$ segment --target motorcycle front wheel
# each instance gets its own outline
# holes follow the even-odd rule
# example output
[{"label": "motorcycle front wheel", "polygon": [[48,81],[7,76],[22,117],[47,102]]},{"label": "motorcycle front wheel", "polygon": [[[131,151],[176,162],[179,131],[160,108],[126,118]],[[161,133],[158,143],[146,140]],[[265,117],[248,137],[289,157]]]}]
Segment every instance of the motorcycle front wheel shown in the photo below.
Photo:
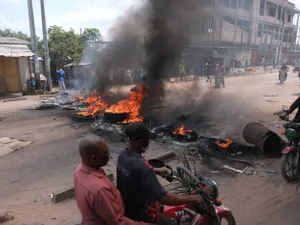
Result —
[{"label": "motorcycle front wheel", "polygon": [[236,225],[236,222],[234,216],[231,214],[227,215],[225,217],[221,217],[220,219],[221,223],[221,225]]},{"label": "motorcycle front wheel", "polygon": [[299,179],[299,170],[297,160],[297,152],[291,152],[291,153],[283,155],[282,154],[281,163],[281,173],[283,177],[287,182],[291,182],[296,180]]}]

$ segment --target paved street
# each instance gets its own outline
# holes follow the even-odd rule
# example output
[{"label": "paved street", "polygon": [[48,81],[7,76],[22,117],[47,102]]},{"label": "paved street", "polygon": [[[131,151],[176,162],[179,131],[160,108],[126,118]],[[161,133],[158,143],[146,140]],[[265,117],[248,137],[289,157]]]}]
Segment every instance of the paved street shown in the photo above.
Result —
[{"label": "paved street", "polygon": [[[33,143],[23,149],[0,158],[0,212],[8,211],[16,218],[6,224],[38,224],[50,225],[57,224],[74,224],[80,221],[80,216],[74,200],[55,205],[50,202],[48,194],[72,186],[72,178],[73,172],[79,161],[77,150],[80,137],[90,132],[89,122],[74,122],[69,115],[73,112],[56,109],[42,111],[26,110],[37,104],[37,96],[18,102],[0,102],[0,136],[32,141]],[[209,114],[209,122],[214,124],[206,133],[232,138],[239,139],[242,126],[251,121],[261,121],[275,129],[274,122],[278,119],[271,114],[285,104],[289,105],[300,95],[299,82],[297,75],[290,72],[287,82],[283,85],[278,84],[277,74],[226,78],[226,89],[214,89],[203,80],[194,82],[168,84],[168,101],[176,99],[175,104],[189,103],[194,106],[193,110],[200,106],[199,114]],[[220,184],[221,194],[224,198],[224,203],[232,209],[240,225],[257,225],[261,224],[286,225],[298,224],[300,205],[299,194],[294,186],[286,184],[279,174],[272,175],[265,174],[254,176],[243,175],[236,177],[215,177]],[[272,159],[269,165],[271,169],[279,170],[279,159]],[[123,146],[110,143],[112,151],[121,150]],[[212,99],[205,106],[201,103],[205,98]],[[157,144],[153,144],[151,148],[155,149]],[[201,130],[201,124],[197,126]]]}]

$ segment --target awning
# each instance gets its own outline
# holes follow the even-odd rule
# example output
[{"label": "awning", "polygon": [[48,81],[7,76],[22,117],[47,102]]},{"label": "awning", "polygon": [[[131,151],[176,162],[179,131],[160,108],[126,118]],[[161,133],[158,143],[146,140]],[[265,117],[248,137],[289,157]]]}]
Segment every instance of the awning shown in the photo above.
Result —
[{"label": "awning", "polygon": [[0,56],[9,57],[29,57],[34,55],[29,48],[25,45],[18,45],[4,44],[0,44]]}]

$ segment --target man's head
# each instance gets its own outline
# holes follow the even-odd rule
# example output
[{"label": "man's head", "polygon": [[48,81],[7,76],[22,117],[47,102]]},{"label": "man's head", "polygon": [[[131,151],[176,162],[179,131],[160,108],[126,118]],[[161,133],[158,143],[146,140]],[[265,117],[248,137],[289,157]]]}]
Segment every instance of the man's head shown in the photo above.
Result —
[{"label": "man's head", "polygon": [[83,138],[80,142],[79,147],[79,151],[82,162],[84,164],[93,168],[98,169],[101,167],[105,166],[109,160],[109,153],[108,146],[105,142],[104,139],[98,136],[92,135],[93,136],[88,136]]},{"label": "man's head", "polygon": [[62,66],[60,64],[58,67],[58,70],[62,69]]},{"label": "man's head", "polygon": [[131,150],[138,153],[143,153],[147,151],[149,144],[150,137],[153,135],[151,133],[144,123],[140,122],[142,123],[132,123],[127,126],[125,130],[125,133],[127,137],[129,140],[129,146],[130,150]]}]

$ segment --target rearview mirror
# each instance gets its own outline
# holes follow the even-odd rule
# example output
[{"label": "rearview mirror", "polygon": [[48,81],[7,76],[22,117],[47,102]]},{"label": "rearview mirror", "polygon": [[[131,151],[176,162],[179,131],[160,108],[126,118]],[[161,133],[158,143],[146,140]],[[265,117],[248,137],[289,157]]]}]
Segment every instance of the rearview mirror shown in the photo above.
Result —
[{"label": "rearview mirror", "polygon": [[154,168],[162,168],[166,167],[166,165],[162,160],[156,159],[151,159],[147,161],[149,162],[148,163]]},{"label": "rearview mirror", "polygon": [[289,110],[289,106],[285,105],[283,105],[282,108],[282,110],[286,111]]}]

